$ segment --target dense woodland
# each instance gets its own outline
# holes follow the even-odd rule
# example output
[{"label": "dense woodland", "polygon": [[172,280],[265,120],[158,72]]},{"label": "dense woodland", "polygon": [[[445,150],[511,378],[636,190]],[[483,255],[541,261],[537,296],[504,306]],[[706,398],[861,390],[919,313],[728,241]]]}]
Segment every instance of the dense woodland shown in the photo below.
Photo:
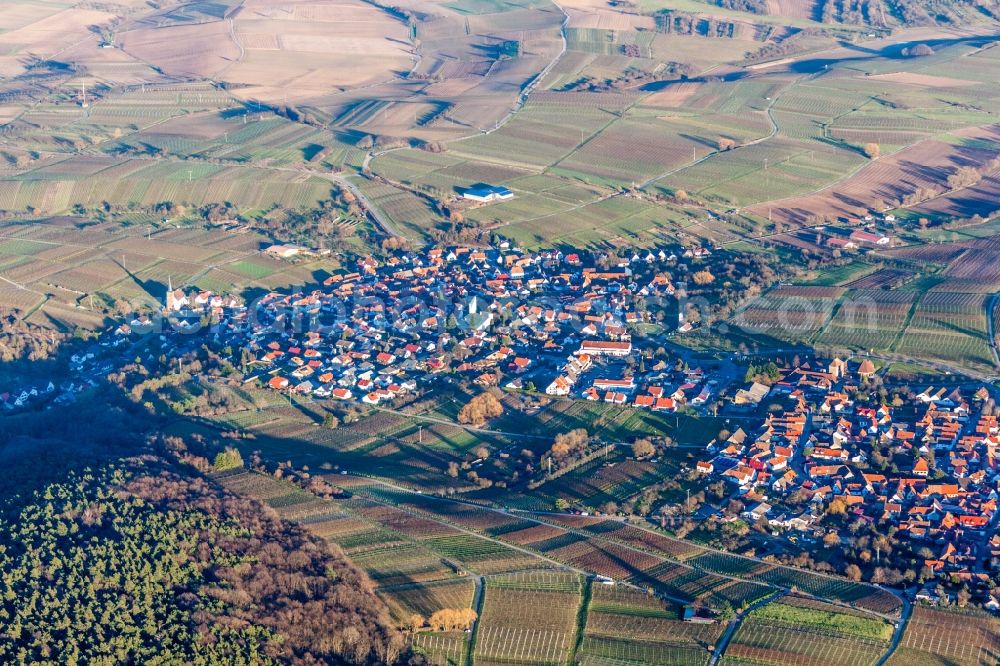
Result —
[{"label": "dense woodland", "polygon": [[73,404],[61,407],[59,419],[37,410],[3,417],[0,457],[4,467],[0,519],[0,664],[102,664],[135,663],[235,664],[373,664],[414,663],[366,577],[343,556],[296,527],[283,524],[269,508],[229,494],[198,470],[210,468],[206,460],[180,440],[145,434],[158,429],[153,417],[116,389],[103,384]]}]

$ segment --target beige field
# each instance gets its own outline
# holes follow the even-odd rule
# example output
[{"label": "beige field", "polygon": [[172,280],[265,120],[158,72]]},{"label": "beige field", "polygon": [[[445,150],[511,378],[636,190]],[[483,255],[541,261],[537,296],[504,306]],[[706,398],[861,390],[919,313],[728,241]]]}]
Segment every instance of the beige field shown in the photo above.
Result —
[{"label": "beige field", "polygon": [[0,123],[6,123],[17,117],[24,109],[24,107],[17,105],[0,105]]},{"label": "beige field", "polygon": [[882,74],[869,77],[878,80],[890,81],[898,83],[924,87],[947,88],[960,87],[964,87],[978,84],[979,82],[966,80],[958,78],[945,77],[912,72],[893,72],[895,73]]},{"label": "beige field", "polygon": [[643,105],[647,106],[667,108],[681,107],[693,95],[701,88],[703,84],[696,82],[684,82],[671,85],[662,91],[656,92],[643,99]]},{"label": "beige field", "polygon": [[22,73],[28,61],[25,57],[32,56],[43,59],[51,58],[84,41],[96,41],[96,37],[88,30],[89,26],[105,26],[117,17],[113,14],[102,11],[75,8],[59,9],[59,5],[25,5],[16,3],[10,7],[0,6],[0,76],[12,77]]},{"label": "beige field", "polygon": [[360,0],[281,2],[250,0],[230,20],[161,28],[143,28],[126,33],[120,42],[126,51],[171,73],[219,78],[239,85],[238,96],[270,103],[316,101],[340,88],[364,85],[393,78],[397,72],[409,70],[413,60],[406,27],[401,21]]},{"label": "beige field", "polygon": [[213,22],[194,25],[173,26],[162,28],[143,28],[122,34],[119,38],[119,45],[127,53],[143,61],[151,63],[169,74],[205,77],[215,77],[240,57],[240,49],[231,38],[228,24],[224,22]]},{"label": "beige field", "polygon": [[634,13],[628,13],[611,8],[605,0],[569,0],[560,4],[569,17],[568,28],[593,28],[617,30],[655,29],[655,22],[651,16],[644,16]]}]

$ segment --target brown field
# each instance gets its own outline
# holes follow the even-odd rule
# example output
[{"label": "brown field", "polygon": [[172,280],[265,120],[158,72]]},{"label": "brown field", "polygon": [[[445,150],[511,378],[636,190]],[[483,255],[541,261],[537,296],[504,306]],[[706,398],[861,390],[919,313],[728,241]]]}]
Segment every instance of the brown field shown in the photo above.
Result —
[{"label": "brown field", "polygon": [[928,201],[913,208],[917,213],[931,215],[943,215],[951,217],[965,218],[977,215],[988,217],[1000,208],[1000,173],[994,172],[985,177],[975,186],[952,192]]},{"label": "brown field", "polygon": [[906,247],[882,252],[882,254],[892,257],[899,257],[917,261],[938,264],[948,264],[965,251],[963,247],[957,244],[941,244],[939,245],[926,245]]},{"label": "brown field", "polygon": [[900,269],[887,268],[878,270],[871,274],[849,283],[844,286],[854,289],[870,289],[896,286],[913,276],[912,272]]},{"label": "brown field", "polygon": [[923,666],[992,666],[1000,662],[1000,622],[985,614],[935,610],[917,606],[908,624],[899,647],[887,662],[889,666],[910,666],[916,664]]},{"label": "brown field", "polygon": [[997,260],[998,254],[998,239],[992,238],[962,243],[969,249],[949,264],[943,275],[947,277],[947,281],[940,286],[944,289],[959,289],[976,292],[994,291],[1000,283],[1000,264]]},{"label": "brown field", "polygon": [[123,34],[119,41],[121,47],[129,54],[152,63],[171,74],[215,77],[240,56],[239,47],[231,40],[228,23],[220,22],[157,28],[143,28]]},{"label": "brown field", "polygon": [[750,213],[766,218],[770,212],[772,219],[799,225],[805,224],[817,216],[853,218],[863,214],[879,201],[886,202],[898,201],[921,188],[934,187],[940,189],[945,188],[948,177],[964,166],[977,167],[987,163],[1000,153],[1000,126],[993,125],[980,128],[971,128],[953,133],[961,138],[996,143],[995,149],[957,145],[934,139],[925,140],[911,147],[873,161],[856,174],[837,184],[812,195],[763,203],[749,208]]},{"label": "brown field", "polygon": [[651,16],[643,16],[636,13],[628,13],[611,8],[605,0],[569,0],[560,4],[569,16],[568,28],[592,28],[627,31],[639,29],[650,30],[655,29],[655,22]]},{"label": "brown field", "polygon": [[817,12],[817,2],[814,0],[768,0],[767,3],[768,14],[772,16],[785,16],[790,18],[805,19],[814,19]]}]

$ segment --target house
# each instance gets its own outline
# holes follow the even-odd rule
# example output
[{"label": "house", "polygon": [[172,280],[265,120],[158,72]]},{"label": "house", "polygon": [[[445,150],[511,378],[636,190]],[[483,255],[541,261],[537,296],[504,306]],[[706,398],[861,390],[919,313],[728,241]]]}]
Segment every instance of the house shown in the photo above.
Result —
[{"label": "house", "polygon": [[549,395],[562,396],[570,395],[569,394],[572,388],[572,383],[565,375],[560,375],[553,380],[545,390],[545,393]]},{"label": "house", "polygon": [[863,380],[867,380],[874,376],[876,370],[872,361],[868,359],[864,359],[860,365],[857,371],[858,376]]},{"label": "house", "polygon": [[768,503],[761,502],[744,511],[741,515],[749,520],[756,521],[766,517],[771,512],[772,508]]},{"label": "house", "polygon": [[755,405],[760,403],[770,392],[770,388],[763,384],[754,381],[749,388],[738,390],[734,397],[734,404],[739,405]]},{"label": "house", "polygon": [[505,200],[513,198],[514,194],[509,188],[502,186],[493,186],[484,184],[471,187],[462,192],[462,198],[483,203],[501,200]]},{"label": "house", "polygon": [[628,356],[632,350],[632,346],[630,341],[621,342],[603,341],[588,341],[582,341],[580,348],[575,354],[580,355],[584,354],[589,355],[605,355],[615,357],[621,357]]},{"label": "house", "polygon": [[928,476],[929,470],[929,466],[926,460],[922,457],[917,459],[913,466],[912,472],[914,476],[925,478]]},{"label": "house", "polygon": [[630,376],[623,379],[604,379],[606,378],[595,379],[593,383],[593,387],[599,390],[604,390],[631,391],[635,389],[635,385],[634,381]]},{"label": "house", "polygon": [[828,373],[832,375],[836,378],[841,378],[846,374],[848,366],[846,362],[839,358],[835,358],[828,364]]}]

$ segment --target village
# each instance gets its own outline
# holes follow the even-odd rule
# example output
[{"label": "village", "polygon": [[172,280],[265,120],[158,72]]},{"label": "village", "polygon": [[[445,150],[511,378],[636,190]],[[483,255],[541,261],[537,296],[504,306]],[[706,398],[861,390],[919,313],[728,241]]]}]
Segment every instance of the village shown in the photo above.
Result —
[{"label": "village", "polygon": [[[400,253],[381,262],[368,256],[357,261],[356,271],[333,274],[312,292],[270,293],[249,306],[214,294],[170,289],[164,305],[168,333],[180,336],[209,326],[218,342],[251,352],[239,360],[247,382],[258,382],[275,390],[321,399],[357,400],[369,405],[381,405],[443,377],[464,378],[481,387],[497,386],[665,411],[705,405],[716,390],[717,379],[709,378],[702,369],[680,368],[663,349],[648,365],[633,342],[633,336],[641,337],[643,347],[663,346],[668,338],[694,329],[680,305],[674,277],[681,262],[701,262],[712,255],[709,249],[648,250],[606,266],[587,266],[579,254],[556,252],[525,253],[505,245],[495,249],[435,248],[423,254]],[[164,328],[144,313],[114,332],[120,338]],[[672,301],[656,318],[646,304],[655,299]]]},{"label": "village", "polygon": [[[995,405],[988,388],[956,384],[912,390],[898,389],[888,402],[872,361],[848,362],[835,358],[826,365],[794,367],[771,386],[755,383],[736,394],[743,403],[767,401],[781,409],[770,409],[758,427],[741,428],[707,447],[708,456],[695,464],[700,476],[725,480],[743,507],[738,517],[792,543],[819,543],[828,548],[847,541],[864,524],[907,544],[915,576],[891,581],[878,575],[873,582],[899,584],[925,583],[915,598],[934,604],[949,594],[936,586],[939,579],[972,590],[992,590],[991,576],[1000,568],[1000,535],[996,534],[1000,441]],[[889,567],[889,552],[880,552],[877,544],[873,563]],[[997,598],[988,596],[985,605],[993,610],[1000,609]]]},{"label": "village", "polygon": [[[656,412],[731,416],[743,425],[708,443],[694,470],[707,482],[723,480],[742,509],[736,516],[723,506],[702,506],[699,516],[742,521],[799,546],[848,537],[856,520],[910,539],[927,600],[935,595],[934,579],[989,588],[991,575],[1000,565],[1000,535],[995,534],[1000,430],[988,389],[963,383],[921,390],[888,386],[871,359],[793,362],[769,379],[753,377],[743,361],[695,354],[675,341],[698,326],[698,311],[686,306],[687,288],[715,269],[713,249],[676,247],[638,251],[626,257],[597,257],[559,250],[526,252],[504,242],[495,248],[447,247],[361,258],[308,291],[268,293],[250,304],[231,296],[169,287],[161,313],[140,313],[98,338],[93,353],[74,355],[73,368],[81,378],[112,369],[99,347],[129,358],[142,340],[154,335],[175,358],[207,341],[241,371],[241,381],[307,400],[326,400],[391,408],[409,396],[423,395],[438,382],[462,382],[475,390],[500,389],[521,394],[592,401]],[[14,398],[21,403],[56,393],[60,402],[87,385],[82,379],[63,391],[50,385]],[[846,517],[843,528],[830,526],[830,515]],[[878,563],[889,554],[875,552]]]}]

